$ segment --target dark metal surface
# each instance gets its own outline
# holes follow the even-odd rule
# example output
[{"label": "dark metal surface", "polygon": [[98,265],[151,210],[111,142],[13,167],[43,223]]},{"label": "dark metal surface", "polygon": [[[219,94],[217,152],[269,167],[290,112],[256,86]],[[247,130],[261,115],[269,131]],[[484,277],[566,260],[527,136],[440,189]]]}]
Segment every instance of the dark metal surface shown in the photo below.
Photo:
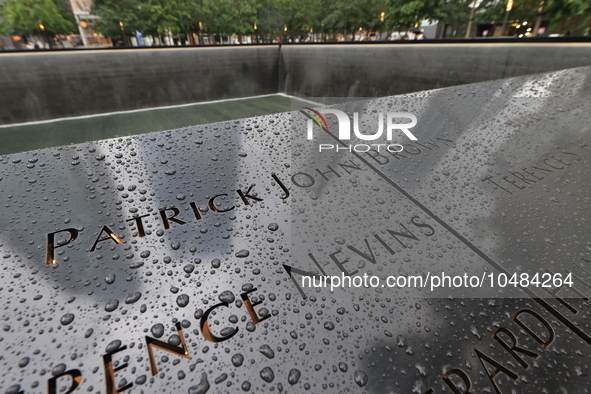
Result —
[{"label": "dark metal surface", "polygon": [[[329,256],[340,248],[346,268],[383,275],[443,270],[450,272],[570,270],[586,281],[588,234],[589,159],[584,141],[589,135],[589,69],[579,69],[376,100],[366,103],[369,113],[402,109],[417,115],[416,142],[404,141],[405,156],[378,161],[370,154],[315,154],[316,142],[337,142],[328,134],[317,134],[318,141],[305,140],[305,116],[295,112],[4,156],[0,158],[2,275],[0,281],[3,315],[0,392],[47,392],[54,386],[68,388],[80,372],[79,392],[106,392],[111,372],[121,392],[291,392],[496,393],[586,393],[590,384],[588,371],[591,346],[587,303],[565,288],[556,297],[520,290],[462,293],[444,298],[428,298],[442,295],[368,288],[353,292],[306,289],[305,300],[284,267],[315,269],[310,252],[329,275],[339,268]],[[545,174],[544,179],[521,189],[501,178],[544,163],[552,155],[570,165]],[[386,239],[388,228],[400,232],[404,225],[418,238],[391,244],[394,254],[365,239],[378,235]],[[375,263],[352,252],[351,245],[366,253],[365,244],[375,249]],[[60,231],[53,239],[55,263],[48,261],[48,235]],[[303,186],[301,171],[315,178],[314,186]],[[177,335],[177,321],[183,331],[187,355]],[[510,192],[482,179],[490,175]],[[204,326],[203,314],[218,304]],[[143,216],[143,232],[134,217]]]}]

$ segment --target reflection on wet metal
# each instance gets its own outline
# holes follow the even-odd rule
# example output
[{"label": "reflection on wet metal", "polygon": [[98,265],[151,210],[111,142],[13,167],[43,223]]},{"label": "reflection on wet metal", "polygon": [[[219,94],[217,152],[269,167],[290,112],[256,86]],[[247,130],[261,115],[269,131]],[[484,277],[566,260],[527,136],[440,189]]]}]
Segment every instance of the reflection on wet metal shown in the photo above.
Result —
[{"label": "reflection on wet metal", "polygon": [[[368,118],[377,113],[402,112],[416,115],[415,142],[401,136],[402,152],[346,150],[318,153],[318,144],[349,145],[359,141],[337,141],[336,120],[327,114],[327,129],[307,140],[307,117],[299,111],[0,157],[2,273],[0,291],[4,303],[0,392],[83,392],[274,392],[529,393],[589,393],[590,328],[588,321],[589,246],[590,144],[589,137],[590,69],[576,69],[549,74],[338,105],[344,113],[359,112],[359,127],[376,130]],[[331,289],[302,285],[302,277],[339,276],[343,281],[362,275],[377,278],[443,272],[453,275],[573,272],[575,286],[438,289],[392,288],[371,285]]]}]

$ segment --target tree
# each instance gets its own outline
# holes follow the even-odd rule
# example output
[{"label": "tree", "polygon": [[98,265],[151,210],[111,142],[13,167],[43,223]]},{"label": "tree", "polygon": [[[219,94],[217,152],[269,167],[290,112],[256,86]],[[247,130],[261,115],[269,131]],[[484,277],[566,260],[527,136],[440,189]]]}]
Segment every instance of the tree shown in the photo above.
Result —
[{"label": "tree", "polygon": [[129,36],[134,35],[136,30],[140,31],[144,30],[149,11],[139,0],[95,0],[91,9],[91,13],[100,17],[95,23],[93,28],[105,36],[113,38],[120,37],[124,39]]},{"label": "tree", "polygon": [[368,30],[375,31],[382,31],[386,29],[388,25],[385,22],[385,15],[388,8],[387,4],[387,0],[373,0],[366,2],[366,9],[367,21],[364,27],[367,27]]},{"label": "tree", "polygon": [[6,32],[27,35],[38,35],[43,36],[47,43],[52,46],[52,41],[50,38],[57,34],[68,34],[75,28],[74,24],[68,20],[60,13],[56,4],[50,0],[5,0],[2,10],[4,17],[2,29]]},{"label": "tree", "polygon": [[321,23],[322,5],[320,0],[276,0],[277,10],[281,15],[284,22],[283,26],[287,26],[288,30],[287,35],[291,37],[307,34],[311,29],[317,29],[321,27]]},{"label": "tree", "polygon": [[324,25],[327,31],[331,33],[342,33],[346,35],[353,32],[363,25],[364,21],[364,14],[362,5],[360,1],[352,0],[343,0],[341,1],[325,1],[325,7],[322,7],[329,10],[329,12],[323,20]]},{"label": "tree", "polygon": [[565,29],[569,29],[568,32],[579,30],[583,33],[585,26],[587,35],[591,26],[591,2],[588,0],[555,0],[550,3],[543,11],[546,17],[551,20],[550,29],[552,30],[562,26]]},{"label": "tree", "polygon": [[277,5],[277,0],[262,0],[256,16],[257,29],[256,33],[262,36],[263,39],[270,40],[275,33],[282,31],[282,30],[286,24],[284,17],[279,9]]},{"label": "tree", "polygon": [[[591,22],[591,2],[588,0],[545,0],[543,5],[540,0],[515,0],[509,15],[509,21],[523,21],[534,22],[540,15],[540,10],[542,19],[550,22],[550,31],[554,30],[560,32],[582,30],[581,27],[588,26]],[[506,10],[507,1],[497,2],[489,0],[488,4],[480,9],[484,11],[478,14],[478,20],[485,22],[493,21],[502,21],[504,17]]]},{"label": "tree", "polygon": [[400,31],[412,29],[415,25],[423,20],[437,20],[437,10],[440,5],[439,0],[387,0],[388,9],[386,13],[386,21],[389,26],[395,27]]},{"label": "tree", "polygon": [[149,0],[145,6],[147,14],[144,21],[143,32],[146,34],[160,37],[164,34],[170,33],[174,35],[181,33],[187,33],[189,22],[191,19],[191,14],[186,2],[182,1],[162,0]]},{"label": "tree", "polygon": [[211,33],[219,33],[228,34],[237,33],[239,36],[254,33],[254,25],[257,19],[257,13],[261,5],[254,0],[203,0],[203,7],[204,29]]},{"label": "tree", "polygon": [[433,13],[432,17],[447,26],[451,26],[451,37],[465,36],[466,29],[469,21],[471,11],[472,11],[470,6],[474,3],[474,0],[440,0],[438,6]]}]

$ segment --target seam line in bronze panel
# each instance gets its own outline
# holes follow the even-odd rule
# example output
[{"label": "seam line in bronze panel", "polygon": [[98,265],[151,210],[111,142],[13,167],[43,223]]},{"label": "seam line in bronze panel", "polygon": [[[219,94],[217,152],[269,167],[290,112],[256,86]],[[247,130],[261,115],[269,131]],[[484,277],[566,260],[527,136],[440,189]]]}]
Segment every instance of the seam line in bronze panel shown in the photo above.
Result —
[{"label": "seam line in bronze panel", "polygon": [[[460,234],[449,225],[436,215],[429,209],[407,192],[390,178],[362,157],[356,152],[350,152],[355,156],[409,200],[443,227],[493,267],[506,274],[510,274],[510,272],[483,252]],[[553,307],[540,297],[533,291],[528,288],[523,288],[518,288],[523,291],[533,300],[555,317],[587,343],[591,346],[591,337]],[[344,142],[340,140],[329,131],[324,131],[339,144],[343,146],[347,146]]]}]

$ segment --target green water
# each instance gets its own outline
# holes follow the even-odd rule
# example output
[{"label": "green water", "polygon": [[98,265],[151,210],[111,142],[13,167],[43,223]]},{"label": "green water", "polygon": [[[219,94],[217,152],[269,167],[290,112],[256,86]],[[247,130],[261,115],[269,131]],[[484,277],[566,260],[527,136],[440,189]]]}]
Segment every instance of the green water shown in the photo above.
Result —
[{"label": "green water", "polygon": [[44,148],[146,133],[156,131],[250,117],[290,111],[292,107],[292,98],[281,95],[265,96],[219,102],[204,103],[187,106],[159,109],[137,112],[114,114],[77,119],[66,119],[41,123],[0,128],[0,155]]}]

